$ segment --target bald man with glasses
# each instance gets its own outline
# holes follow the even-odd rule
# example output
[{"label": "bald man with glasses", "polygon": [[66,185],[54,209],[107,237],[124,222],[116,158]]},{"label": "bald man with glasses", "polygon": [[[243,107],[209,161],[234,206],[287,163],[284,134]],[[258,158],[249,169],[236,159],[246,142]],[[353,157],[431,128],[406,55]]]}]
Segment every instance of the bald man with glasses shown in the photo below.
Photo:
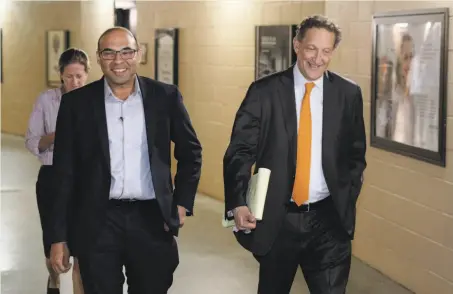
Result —
[{"label": "bald man with glasses", "polygon": [[[102,79],[63,96],[57,120],[54,154],[54,163],[59,183],[52,223],[52,237],[51,262],[56,272],[67,272],[69,256],[66,244],[68,237],[67,226],[68,218],[74,217],[77,225],[74,240],[79,241],[75,246],[79,259],[82,278],[86,294],[123,294],[124,275],[122,270],[124,265],[130,293],[166,293],[173,283],[173,274],[179,263],[178,250],[175,239],[187,216],[192,215],[195,196],[200,177],[202,148],[182,101],[182,97],[176,86],[162,83],[140,76],[136,73],[141,54],[135,36],[127,29],[115,27],[103,33],[98,42],[97,60],[104,74]],[[171,142],[175,143],[175,157],[178,162],[174,186],[171,175]]]}]

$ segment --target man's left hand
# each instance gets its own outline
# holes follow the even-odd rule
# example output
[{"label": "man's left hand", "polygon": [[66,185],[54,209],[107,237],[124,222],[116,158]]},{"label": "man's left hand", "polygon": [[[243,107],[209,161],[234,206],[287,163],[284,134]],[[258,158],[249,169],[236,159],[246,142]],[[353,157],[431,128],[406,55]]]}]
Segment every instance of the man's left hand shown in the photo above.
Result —
[{"label": "man's left hand", "polygon": [[178,207],[177,205],[179,217],[180,223],[180,228],[183,227],[185,220],[186,214],[186,210],[187,212],[186,208],[183,207],[178,205]]}]

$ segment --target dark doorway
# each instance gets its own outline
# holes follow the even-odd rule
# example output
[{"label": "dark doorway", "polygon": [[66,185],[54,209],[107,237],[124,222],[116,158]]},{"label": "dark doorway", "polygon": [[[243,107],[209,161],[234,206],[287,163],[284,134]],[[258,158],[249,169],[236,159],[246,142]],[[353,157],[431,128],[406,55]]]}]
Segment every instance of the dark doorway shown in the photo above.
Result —
[{"label": "dark doorway", "polygon": [[115,26],[123,27],[129,29],[136,36],[137,19],[136,0],[114,0],[114,4]]}]

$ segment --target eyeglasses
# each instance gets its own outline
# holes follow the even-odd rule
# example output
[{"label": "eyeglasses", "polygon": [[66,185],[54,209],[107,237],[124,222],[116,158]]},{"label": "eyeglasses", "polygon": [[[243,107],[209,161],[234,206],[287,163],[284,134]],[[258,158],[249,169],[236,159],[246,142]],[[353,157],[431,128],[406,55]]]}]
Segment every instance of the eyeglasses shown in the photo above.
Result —
[{"label": "eyeglasses", "polygon": [[105,49],[100,52],[99,53],[100,57],[105,60],[113,60],[115,59],[117,54],[119,53],[121,58],[125,60],[131,59],[135,57],[137,50],[135,49],[128,48],[124,48],[118,51],[110,49]]}]

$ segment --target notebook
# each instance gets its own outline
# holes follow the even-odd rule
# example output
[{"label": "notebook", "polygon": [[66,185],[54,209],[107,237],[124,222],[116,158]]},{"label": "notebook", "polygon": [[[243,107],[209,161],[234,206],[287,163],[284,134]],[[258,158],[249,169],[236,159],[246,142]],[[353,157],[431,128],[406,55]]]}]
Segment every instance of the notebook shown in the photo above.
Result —
[{"label": "notebook", "polygon": [[[267,193],[271,172],[268,168],[259,168],[257,173],[251,176],[248,186],[246,197],[246,202],[248,207],[255,218],[259,221],[263,219],[264,206],[266,201]],[[233,217],[232,212],[229,212],[227,218],[223,217],[222,223],[223,227],[231,227],[235,226],[234,219],[227,219]]]}]

